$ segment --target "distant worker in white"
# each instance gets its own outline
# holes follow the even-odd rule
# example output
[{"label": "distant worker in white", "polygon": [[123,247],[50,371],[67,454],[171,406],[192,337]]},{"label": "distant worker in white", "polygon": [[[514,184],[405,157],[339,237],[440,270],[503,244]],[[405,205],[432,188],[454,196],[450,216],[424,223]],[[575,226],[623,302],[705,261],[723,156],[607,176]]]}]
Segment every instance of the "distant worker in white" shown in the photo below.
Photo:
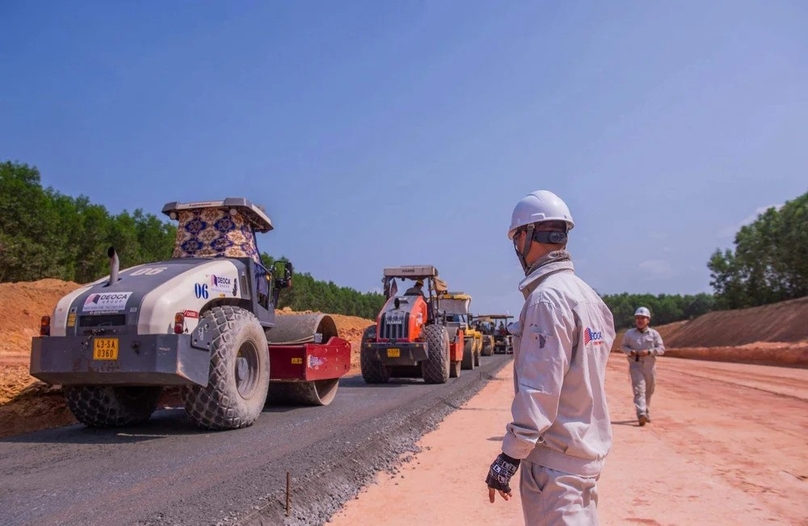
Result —
[{"label": "distant worker in white", "polygon": [[512,422],[507,425],[501,453],[492,464],[486,479],[490,502],[494,503],[497,493],[507,501],[512,495],[510,480],[521,465],[520,493],[525,523],[529,526],[567,524],[592,526],[599,524],[597,510],[597,482],[612,443],[612,432],[605,390],[606,364],[615,335],[612,313],[594,290],[575,274],[570,254],[566,250],[568,234],[575,224],[566,204],[552,192],[542,190],[531,193],[519,201],[514,209],[508,233],[526,276],[519,285],[525,301],[518,321],[508,327],[513,335],[515,396],[511,405]]},{"label": "distant worker in white", "polygon": [[649,327],[651,313],[647,307],[639,307],[635,313],[635,320],[636,328],[628,329],[623,338],[621,349],[628,356],[629,370],[634,396],[634,403],[639,425],[643,426],[651,422],[650,413],[651,398],[655,389],[655,367],[656,357],[664,354],[665,348],[659,332]]}]

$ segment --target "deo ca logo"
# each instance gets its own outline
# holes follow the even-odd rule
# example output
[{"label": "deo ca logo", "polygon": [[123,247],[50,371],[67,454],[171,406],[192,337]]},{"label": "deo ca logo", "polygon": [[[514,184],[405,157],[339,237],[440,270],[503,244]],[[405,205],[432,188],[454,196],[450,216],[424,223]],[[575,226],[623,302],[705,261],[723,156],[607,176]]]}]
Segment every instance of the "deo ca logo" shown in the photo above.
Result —
[{"label": "deo ca logo", "polygon": [[218,276],[214,275],[211,275],[211,285],[214,287],[224,287],[229,288],[231,283],[231,278]]},{"label": "deo ca logo", "polygon": [[584,340],[585,345],[589,344],[590,342],[596,345],[603,344],[602,331],[595,331],[587,327],[585,331]]},{"label": "deo ca logo", "polygon": [[86,299],[83,306],[83,311],[88,312],[115,312],[125,310],[127,301],[133,292],[124,292],[122,293],[98,293],[90,294]]},{"label": "deo ca logo", "polygon": [[223,293],[230,293],[235,295],[235,278],[232,278],[224,276],[210,275],[210,289],[212,292]]}]

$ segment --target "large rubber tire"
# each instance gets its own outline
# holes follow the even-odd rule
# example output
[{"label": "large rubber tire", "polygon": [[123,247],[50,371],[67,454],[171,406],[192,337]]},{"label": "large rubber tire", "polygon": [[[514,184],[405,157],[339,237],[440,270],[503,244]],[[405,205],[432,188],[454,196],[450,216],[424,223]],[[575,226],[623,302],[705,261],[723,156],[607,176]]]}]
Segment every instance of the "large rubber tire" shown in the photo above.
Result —
[{"label": "large rubber tire", "polygon": [[370,340],[375,340],[376,336],[376,326],[372,325],[365,329],[362,339],[360,350],[360,364],[363,380],[369,384],[381,384],[389,382],[390,376],[390,372],[388,368],[374,357],[369,349],[366,349],[366,342]]},{"label": "large rubber tire", "polygon": [[474,339],[467,339],[464,343],[464,348],[462,362],[460,367],[464,370],[473,370],[475,366],[474,347]]},{"label": "large rubber tire", "polygon": [[140,424],[148,420],[157,407],[162,391],[162,387],[145,386],[141,387],[121,386],[63,386],[68,407],[77,420],[86,426],[99,428],[108,427],[115,427]]},{"label": "large rubber tire", "polygon": [[482,356],[492,356],[494,353],[494,342],[492,336],[483,336],[483,341]]},{"label": "large rubber tire", "polygon": [[182,396],[188,416],[198,426],[210,429],[233,429],[247,427],[253,424],[263,410],[266,401],[270,375],[268,349],[266,335],[257,318],[250,312],[239,307],[226,305],[212,308],[203,315],[200,323],[208,323],[212,334],[211,356],[208,385],[204,386],[193,385],[182,389]]},{"label": "large rubber tire", "polygon": [[448,333],[445,327],[441,325],[432,324],[424,326],[424,333],[426,338],[428,358],[421,363],[422,369],[422,377],[426,383],[445,383],[450,376],[450,370],[449,341]]}]

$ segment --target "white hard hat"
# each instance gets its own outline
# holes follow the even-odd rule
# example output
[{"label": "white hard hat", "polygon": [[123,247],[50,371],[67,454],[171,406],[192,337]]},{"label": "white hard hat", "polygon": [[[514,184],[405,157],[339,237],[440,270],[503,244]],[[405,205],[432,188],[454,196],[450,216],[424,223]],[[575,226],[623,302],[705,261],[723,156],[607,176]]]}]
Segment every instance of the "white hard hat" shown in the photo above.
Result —
[{"label": "white hard hat", "polygon": [[638,316],[644,316],[649,318],[650,320],[651,314],[648,308],[644,307],[639,307],[635,312],[635,317]]},{"label": "white hard hat", "polygon": [[514,234],[517,229],[532,223],[547,221],[563,221],[567,223],[570,231],[575,225],[569,209],[562,199],[552,192],[545,190],[540,190],[532,192],[520,200],[516,205],[513,211],[511,223],[508,232],[508,238],[513,239]]}]

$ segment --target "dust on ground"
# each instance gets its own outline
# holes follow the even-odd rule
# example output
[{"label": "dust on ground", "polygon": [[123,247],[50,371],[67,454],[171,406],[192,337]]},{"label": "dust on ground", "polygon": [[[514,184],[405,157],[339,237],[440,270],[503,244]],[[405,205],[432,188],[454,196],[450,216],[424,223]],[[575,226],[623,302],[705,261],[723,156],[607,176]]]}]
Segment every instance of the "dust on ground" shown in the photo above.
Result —
[{"label": "dust on ground", "polygon": [[[33,282],[0,283],[0,438],[55,427],[77,423],[65,404],[60,386],[51,386],[29,375],[31,338],[39,334],[40,320],[43,315],[51,315],[54,307],[60,298],[83,285],[51,278]],[[351,368],[348,374],[360,373],[359,358],[359,347],[363,331],[374,321],[352,316],[331,315],[337,326],[340,336],[350,342],[352,347]],[[182,405],[178,390],[169,388],[164,390],[159,407],[176,407]],[[289,308],[278,310],[278,314],[297,314]]]}]

